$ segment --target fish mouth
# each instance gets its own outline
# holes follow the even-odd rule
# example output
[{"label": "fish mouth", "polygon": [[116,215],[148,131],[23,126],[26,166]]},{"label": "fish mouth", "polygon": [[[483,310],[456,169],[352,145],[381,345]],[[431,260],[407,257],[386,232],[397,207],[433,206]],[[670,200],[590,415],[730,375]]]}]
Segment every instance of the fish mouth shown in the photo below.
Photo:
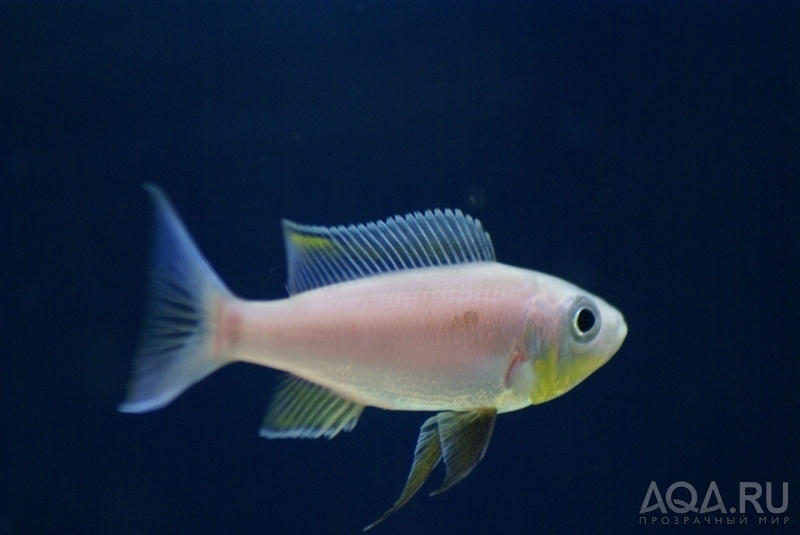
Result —
[{"label": "fish mouth", "polygon": [[616,325],[614,335],[612,338],[613,342],[612,343],[611,350],[609,353],[609,358],[615,354],[621,347],[628,333],[628,328],[626,323],[622,317],[620,316],[619,320]]}]

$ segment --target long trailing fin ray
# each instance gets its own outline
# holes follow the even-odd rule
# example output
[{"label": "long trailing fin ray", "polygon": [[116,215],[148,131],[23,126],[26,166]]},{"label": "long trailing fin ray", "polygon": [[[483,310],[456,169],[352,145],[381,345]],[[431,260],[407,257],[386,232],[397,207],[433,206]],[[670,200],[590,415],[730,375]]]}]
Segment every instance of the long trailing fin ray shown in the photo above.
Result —
[{"label": "long trailing fin ray", "polygon": [[150,194],[156,209],[156,230],[145,323],[126,399],[119,407],[119,411],[136,413],[154,410],[165,406],[189,387],[228,362],[223,356],[213,354],[213,339],[216,328],[216,303],[232,296],[200,252],[163,191],[155,185],[145,184],[144,189]]},{"label": "long trailing fin ray", "polygon": [[267,438],[316,438],[323,437],[332,438],[342,431],[349,431],[354,428],[363,409],[363,405],[346,399],[324,387],[289,374],[277,389],[269,406],[260,431],[260,435]]},{"label": "long trailing fin ray", "polygon": [[446,468],[446,477],[441,487],[430,495],[434,496],[447,490],[466,477],[484,456],[492,434],[497,413],[495,409],[486,408],[468,412],[444,412],[437,415],[438,428],[442,447],[442,455]]},{"label": "long trailing fin ray", "polygon": [[301,225],[285,220],[283,224],[288,270],[287,289],[291,295],[323,286],[405,269],[450,265],[458,263],[495,261],[495,257],[490,238],[478,221],[458,210],[437,210],[421,213],[417,212],[372,223],[344,226],[326,227]]},{"label": "long trailing fin ray", "polygon": [[438,426],[437,416],[432,416],[422,425],[415,450],[414,460],[406,483],[401,495],[394,505],[378,519],[364,528],[363,531],[367,531],[384,520],[402,507],[418,492],[441,459],[441,445]]}]

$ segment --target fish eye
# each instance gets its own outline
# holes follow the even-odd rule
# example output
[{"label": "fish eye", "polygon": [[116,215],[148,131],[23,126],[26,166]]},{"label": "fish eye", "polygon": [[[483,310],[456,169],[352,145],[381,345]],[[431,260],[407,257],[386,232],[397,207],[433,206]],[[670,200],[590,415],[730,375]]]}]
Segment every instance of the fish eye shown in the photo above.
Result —
[{"label": "fish eye", "polygon": [[600,315],[599,311],[592,301],[585,297],[579,297],[573,304],[568,317],[571,323],[571,334],[576,341],[583,343],[587,343],[594,339],[599,331],[600,325]]},{"label": "fish eye", "polygon": [[577,313],[575,317],[575,327],[579,333],[585,333],[591,330],[595,323],[596,319],[593,312],[587,308],[581,308]]}]

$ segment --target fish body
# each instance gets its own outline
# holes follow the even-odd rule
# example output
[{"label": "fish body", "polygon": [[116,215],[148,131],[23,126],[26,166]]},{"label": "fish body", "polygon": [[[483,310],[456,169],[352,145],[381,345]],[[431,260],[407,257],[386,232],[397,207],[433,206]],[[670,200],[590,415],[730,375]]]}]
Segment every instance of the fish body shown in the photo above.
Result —
[{"label": "fish body", "polygon": [[247,301],[234,296],[208,266],[161,189],[147,185],[156,205],[158,222],[149,314],[128,395],[120,410],[139,413],[163,407],[190,386],[228,362],[248,362],[288,372],[290,377],[278,388],[260,432],[265,438],[330,436],[353,429],[365,405],[392,410],[437,411],[422,427],[409,480],[398,502],[378,522],[398,509],[418,490],[441,458],[448,473],[440,492],[464,478],[484,455],[497,414],[547,401],[571,389],[607,361],[619,349],[628,331],[622,315],[604,300],[554,276],[497,263],[488,235],[477,221],[456,211],[417,213],[365,225],[325,228],[284,222],[290,297],[269,301]]},{"label": "fish body", "polygon": [[490,406],[503,413],[530,405],[534,377],[521,365],[531,360],[530,350],[546,346],[537,342],[557,336],[560,329],[549,318],[561,318],[565,293],[579,290],[549,276],[493,262],[484,262],[410,270],[323,287],[274,302],[230,302],[222,313],[223,354],[229,354],[232,358],[283,370],[326,387],[340,395],[364,405],[397,410],[433,411],[450,410],[464,411]]}]

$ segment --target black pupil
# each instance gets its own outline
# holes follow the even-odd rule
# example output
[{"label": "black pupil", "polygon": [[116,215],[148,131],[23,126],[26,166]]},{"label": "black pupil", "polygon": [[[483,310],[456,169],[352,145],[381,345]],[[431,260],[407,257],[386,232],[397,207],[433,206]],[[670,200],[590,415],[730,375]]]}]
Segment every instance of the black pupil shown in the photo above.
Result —
[{"label": "black pupil", "polygon": [[586,308],[582,308],[577,315],[576,321],[576,325],[581,334],[585,333],[592,329],[595,324],[596,319],[594,313],[590,310]]}]

